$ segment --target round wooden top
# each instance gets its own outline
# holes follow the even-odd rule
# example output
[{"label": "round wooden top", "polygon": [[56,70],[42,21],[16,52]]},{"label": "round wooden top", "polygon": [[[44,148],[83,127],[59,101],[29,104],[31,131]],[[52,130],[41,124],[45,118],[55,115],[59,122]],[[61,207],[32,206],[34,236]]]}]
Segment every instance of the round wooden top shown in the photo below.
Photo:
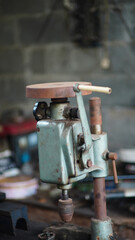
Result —
[{"label": "round wooden top", "polygon": [[[31,98],[39,98],[37,99],[44,98],[66,98],[75,97],[75,93],[73,89],[73,87],[76,83],[84,85],[89,85],[90,87],[91,83],[89,82],[56,82],[54,83],[46,83],[40,84],[30,85],[26,87],[26,97]],[[82,93],[82,95],[87,95],[91,94],[91,92],[86,90],[83,90]]]}]

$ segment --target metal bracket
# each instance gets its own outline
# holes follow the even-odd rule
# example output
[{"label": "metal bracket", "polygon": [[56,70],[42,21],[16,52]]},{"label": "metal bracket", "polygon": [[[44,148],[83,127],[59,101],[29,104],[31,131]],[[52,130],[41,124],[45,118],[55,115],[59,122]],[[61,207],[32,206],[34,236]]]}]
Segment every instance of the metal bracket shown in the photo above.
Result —
[{"label": "metal bracket", "polygon": [[[89,151],[92,146],[92,138],[88,122],[86,113],[84,105],[83,98],[81,92],[78,88],[78,84],[75,84],[73,88],[73,89],[75,92],[77,104],[80,117],[84,139],[85,148],[83,152],[83,154],[88,154]],[[91,154],[91,158],[93,159],[93,155],[92,157],[93,151],[91,151],[90,154]],[[86,163],[83,163],[85,167],[86,168],[87,168]]]}]

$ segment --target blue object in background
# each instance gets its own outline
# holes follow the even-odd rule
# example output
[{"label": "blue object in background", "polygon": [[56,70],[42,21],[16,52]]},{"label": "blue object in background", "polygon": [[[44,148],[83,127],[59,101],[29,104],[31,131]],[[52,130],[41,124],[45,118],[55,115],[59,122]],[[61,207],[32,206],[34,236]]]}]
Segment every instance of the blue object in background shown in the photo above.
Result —
[{"label": "blue object in background", "polygon": [[24,152],[21,157],[21,162],[24,164],[30,161],[30,154],[28,152]]}]

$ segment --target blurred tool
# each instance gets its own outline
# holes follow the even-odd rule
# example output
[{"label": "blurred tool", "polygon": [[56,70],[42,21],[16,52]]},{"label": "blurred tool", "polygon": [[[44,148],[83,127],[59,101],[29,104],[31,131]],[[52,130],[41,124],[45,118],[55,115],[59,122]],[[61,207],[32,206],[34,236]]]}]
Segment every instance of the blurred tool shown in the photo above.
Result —
[{"label": "blurred tool", "polygon": [[13,112],[11,111],[4,113],[1,119],[1,123],[0,134],[1,139],[6,139],[8,142],[8,149],[10,149],[14,154],[14,156],[17,166],[20,167],[24,164],[29,163],[32,159],[32,163],[34,166],[34,162],[36,164],[38,158],[37,147],[37,139],[36,128],[36,124],[35,120],[30,119],[26,119],[21,111],[16,111],[14,110]]},{"label": "blurred tool", "polygon": [[37,191],[38,186],[38,182],[37,179],[33,178],[29,176],[19,175],[17,175],[17,176],[5,178],[1,180],[0,181],[0,191],[5,193],[7,199],[20,199],[28,197],[35,194]]},{"label": "blurred tool", "polygon": [[2,152],[0,152],[0,180],[6,178],[6,177],[10,177],[18,175],[20,172],[21,171],[17,168],[14,155],[13,152],[10,151],[10,150],[6,150]]},{"label": "blurred tool", "polygon": [[119,152],[119,156],[121,163],[123,171],[126,174],[135,174],[135,149],[133,148],[129,149],[120,149]]},{"label": "blurred tool", "polygon": [[6,195],[2,192],[0,192],[0,233],[4,233],[12,235],[15,235],[16,231],[14,230],[17,228],[21,229],[28,230],[28,223],[27,208],[23,205],[17,204],[10,202],[6,201]]}]

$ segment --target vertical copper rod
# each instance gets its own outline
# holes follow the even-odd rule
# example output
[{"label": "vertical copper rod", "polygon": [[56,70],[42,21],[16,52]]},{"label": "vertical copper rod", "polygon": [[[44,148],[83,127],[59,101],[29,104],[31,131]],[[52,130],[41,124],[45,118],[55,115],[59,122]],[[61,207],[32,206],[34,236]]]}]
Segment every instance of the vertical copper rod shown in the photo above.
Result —
[{"label": "vertical copper rod", "polygon": [[107,213],[106,204],[106,200],[105,183],[105,178],[95,178],[93,179],[94,189],[94,202],[95,214],[95,218],[100,220],[104,220],[103,221],[107,219]]},{"label": "vertical copper rod", "polygon": [[94,97],[90,99],[89,102],[90,115],[90,119],[91,133],[96,134],[101,134],[102,132],[102,120],[101,105],[101,99],[98,97]]},{"label": "vertical copper rod", "polygon": [[[104,177],[102,178],[95,178],[93,179],[94,189],[94,199],[95,217],[96,219],[103,220],[103,221],[107,219],[106,200],[105,183],[105,179]],[[102,122],[101,103],[101,99],[97,97],[94,97],[90,99],[89,103],[90,113],[90,117],[91,133],[94,134],[102,134]]]}]

